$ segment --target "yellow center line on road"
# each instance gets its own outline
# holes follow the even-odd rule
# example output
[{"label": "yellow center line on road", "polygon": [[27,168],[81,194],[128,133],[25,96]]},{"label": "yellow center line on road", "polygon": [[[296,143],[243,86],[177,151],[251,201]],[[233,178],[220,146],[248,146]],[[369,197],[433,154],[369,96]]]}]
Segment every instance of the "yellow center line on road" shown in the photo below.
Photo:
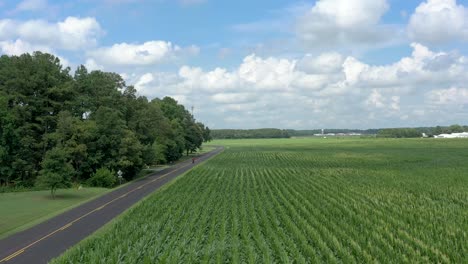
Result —
[{"label": "yellow center line on road", "polygon": [[193,163],[189,163],[189,164],[182,166],[167,173],[157,178],[139,186],[114,199],[108,202],[101,206],[96,208],[89,212],[79,217],[63,226],[48,234],[33,242],[17,251],[10,255],[0,260],[0,262],[6,262],[12,259],[25,252],[29,248],[43,240],[51,236],[60,231],[62,231],[69,227],[73,224],[91,214],[95,212],[100,210],[106,206],[120,199],[137,190],[141,189],[145,186],[156,181],[164,178],[168,176],[168,175],[184,168],[191,165]]},{"label": "yellow center line on road", "polygon": [[6,258],[1,261],[7,261],[11,259],[24,252],[24,250],[20,250],[18,251]]},{"label": "yellow center line on road", "polygon": [[63,230],[71,226],[73,224],[71,223],[70,223],[66,225],[59,229],[62,230]]}]

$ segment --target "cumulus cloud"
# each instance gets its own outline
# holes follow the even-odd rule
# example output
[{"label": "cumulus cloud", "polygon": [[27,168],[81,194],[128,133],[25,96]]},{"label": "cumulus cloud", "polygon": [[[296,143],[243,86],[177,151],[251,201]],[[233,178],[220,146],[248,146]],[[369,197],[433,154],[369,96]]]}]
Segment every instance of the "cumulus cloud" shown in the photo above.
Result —
[{"label": "cumulus cloud", "polygon": [[452,41],[462,40],[467,41],[468,39],[468,10],[465,6],[457,4],[457,0],[427,0],[419,5],[411,16],[408,28],[409,35],[414,40],[422,43],[431,44],[440,44]]},{"label": "cumulus cloud", "polygon": [[138,92],[149,97],[177,96],[191,105],[195,103],[198,115],[209,124],[217,123],[219,127],[296,127],[300,128],[323,127],[356,127],[385,126],[391,119],[394,124],[407,125],[414,119],[434,122],[433,115],[442,105],[456,102],[460,104],[466,102],[467,90],[446,87],[462,87],[468,80],[466,73],[468,66],[467,58],[452,52],[436,52],[418,43],[412,43],[413,53],[392,64],[372,65],[350,56],[346,57],[338,53],[325,53],[313,56],[309,54],[297,59],[289,59],[277,57],[261,57],[254,54],[245,57],[239,65],[233,69],[217,68],[206,70],[200,67],[182,66],[177,73],[147,72],[134,79]]},{"label": "cumulus cloud", "polygon": [[380,92],[376,89],[373,89],[371,93],[365,101],[365,105],[370,109],[383,109],[387,111],[399,111],[400,109],[400,96],[393,95],[393,96],[386,97]]},{"label": "cumulus cloud", "polygon": [[94,59],[87,59],[84,65],[87,69],[87,70],[91,71],[98,70],[104,70],[104,68],[103,66],[98,64]]},{"label": "cumulus cloud", "polygon": [[11,56],[17,56],[21,55],[25,53],[32,53],[37,51],[48,53],[55,55],[60,61],[63,67],[71,67],[74,65],[67,59],[59,55],[47,46],[35,45],[23,41],[19,39],[15,41],[0,41],[0,55],[3,54]]},{"label": "cumulus cloud", "polygon": [[33,20],[21,21],[9,19],[0,19],[0,41],[6,41],[19,40],[24,43],[28,43],[34,46],[46,46],[50,49],[75,50],[96,46],[98,38],[103,32],[99,24],[95,18],[89,17],[82,18],[76,17],[67,17],[65,20],[54,23],[50,23],[44,20]]},{"label": "cumulus cloud", "polygon": [[385,100],[381,93],[375,89],[374,89],[365,102],[366,105],[377,108],[382,108],[385,106],[384,101]]},{"label": "cumulus cloud", "polygon": [[341,70],[342,66],[344,60],[342,55],[336,52],[332,52],[328,53],[323,53],[318,56],[314,56],[310,54],[306,54],[298,63],[298,69],[303,71],[307,73],[335,73]]},{"label": "cumulus cloud", "polygon": [[[410,85],[412,87],[418,87],[417,83],[431,82],[435,85],[449,81],[459,81],[466,78],[463,74],[461,69],[465,69],[466,64],[464,56],[459,56],[454,59],[453,54],[442,52],[432,52],[426,47],[417,43],[411,44],[413,51],[411,57],[404,57],[397,62],[389,65],[373,66],[364,63],[352,57],[348,57],[343,65],[346,79],[349,84],[357,84],[369,87],[373,86],[382,87],[402,87]],[[447,60],[447,56],[452,57]],[[440,67],[441,63],[445,67]]]},{"label": "cumulus cloud", "polygon": [[115,64],[124,65],[144,65],[156,63],[166,58],[178,47],[174,47],[171,42],[159,41],[149,41],[151,42],[146,42],[140,45],[136,44],[129,44],[125,43],[115,44],[109,47],[101,47],[89,54],[96,60],[109,65]]},{"label": "cumulus cloud", "polygon": [[212,100],[217,103],[226,104],[236,104],[250,102],[256,99],[256,95],[249,93],[219,93],[212,96],[211,97]]},{"label": "cumulus cloud", "polygon": [[395,30],[392,26],[380,24],[381,17],[388,11],[389,6],[386,0],[319,0],[315,4],[306,14],[299,18],[296,27],[296,34],[300,41],[307,47],[314,47],[328,45],[348,44],[352,43],[362,44],[377,43],[386,41],[390,38],[395,36]]},{"label": "cumulus cloud", "polygon": [[462,105],[467,104],[468,106],[468,89],[467,89],[452,87],[453,88],[445,89],[433,90],[428,93],[427,96],[430,101],[431,102],[435,104],[442,105]]},{"label": "cumulus cloud", "polygon": [[266,59],[260,58],[254,55],[250,55],[245,58],[238,71],[238,77],[251,85],[255,85],[258,89],[267,90],[283,90],[288,89],[288,87],[294,78],[294,69],[297,61],[292,61],[285,59],[279,59],[271,57]]},{"label": "cumulus cloud", "polygon": [[198,47],[193,45],[186,48],[182,48],[169,42],[163,41],[149,41],[141,44],[118,43],[108,47],[101,47],[91,51],[88,54],[92,59],[99,63],[106,65],[121,65],[125,66],[138,65],[149,65],[156,64],[168,61],[179,55],[190,56],[197,55],[200,50]]},{"label": "cumulus cloud", "polygon": [[8,55],[18,55],[16,56],[26,53],[31,53],[35,51],[40,51],[45,52],[52,53],[52,51],[49,47],[45,46],[37,45],[33,45],[27,42],[25,42],[19,39],[15,40],[17,41],[0,41],[0,47],[1,53]]},{"label": "cumulus cloud", "polygon": [[208,72],[204,72],[201,68],[184,66],[179,70],[179,76],[182,80],[183,84],[191,89],[194,87],[205,91],[227,91],[239,88],[239,79],[236,73],[228,72],[228,70],[221,68],[217,68],[213,70]]},{"label": "cumulus cloud", "polygon": [[135,84],[135,88],[141,92],[145,93],[144,92],[144,88],[145,89],[147,85],[154,81],[154,78],[152,74],[150,73],[146,73],[141,76]]}]

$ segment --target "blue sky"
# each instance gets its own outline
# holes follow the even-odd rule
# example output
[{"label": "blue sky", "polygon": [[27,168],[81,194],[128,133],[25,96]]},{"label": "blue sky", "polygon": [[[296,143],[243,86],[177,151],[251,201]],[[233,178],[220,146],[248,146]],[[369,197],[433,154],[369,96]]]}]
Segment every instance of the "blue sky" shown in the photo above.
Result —
[{"label": "blue sky", "polygon": [[466,124],[468,119],[468,58],[468,0],[322,0],[314,1],[270,0],[247,1],[181,0],[94,0],[64,1],[42,0],[0,1],[0,54],[14,55],[39,50],[52,53],[61,58],[64,65],[74,68],[83,63],[91,70],[114,71],[123,75],[128,84],[135,85],[140,94],[151,98],[171,95],[187,106],[195,105],[197,118],[215,128],[246,128],[269,127],[308,129],[313,128],[361,128],[446,125],[457,123]]}]

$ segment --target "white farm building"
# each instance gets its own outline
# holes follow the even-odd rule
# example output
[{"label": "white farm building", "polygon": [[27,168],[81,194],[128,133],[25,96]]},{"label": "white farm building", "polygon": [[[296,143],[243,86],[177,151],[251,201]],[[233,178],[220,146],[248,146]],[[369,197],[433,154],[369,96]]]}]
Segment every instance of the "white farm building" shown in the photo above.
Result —
[{"label": "white farm building", "polygon": [[461,132],[463,133],[459,133],[445,134],[435,135],[434,138],[468,138],[468,132]]}]

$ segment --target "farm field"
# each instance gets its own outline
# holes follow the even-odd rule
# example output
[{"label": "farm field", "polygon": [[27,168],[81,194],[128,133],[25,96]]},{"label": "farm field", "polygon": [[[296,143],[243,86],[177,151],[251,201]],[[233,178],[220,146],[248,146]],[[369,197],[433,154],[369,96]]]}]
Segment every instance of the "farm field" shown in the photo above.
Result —
[{"label": "farm field", "polygon": [[298,139],[214,141],[212,145],[224,145],[226,149],[223,153],[200,165],[168,186],[150,196],[106,227],[56,259],[52,263],[237,263],[241,262],[256,263],[367,263],[371,262],[396,263],[468,263],[468,140],[400,139],[324,139],[306,138]]}]

